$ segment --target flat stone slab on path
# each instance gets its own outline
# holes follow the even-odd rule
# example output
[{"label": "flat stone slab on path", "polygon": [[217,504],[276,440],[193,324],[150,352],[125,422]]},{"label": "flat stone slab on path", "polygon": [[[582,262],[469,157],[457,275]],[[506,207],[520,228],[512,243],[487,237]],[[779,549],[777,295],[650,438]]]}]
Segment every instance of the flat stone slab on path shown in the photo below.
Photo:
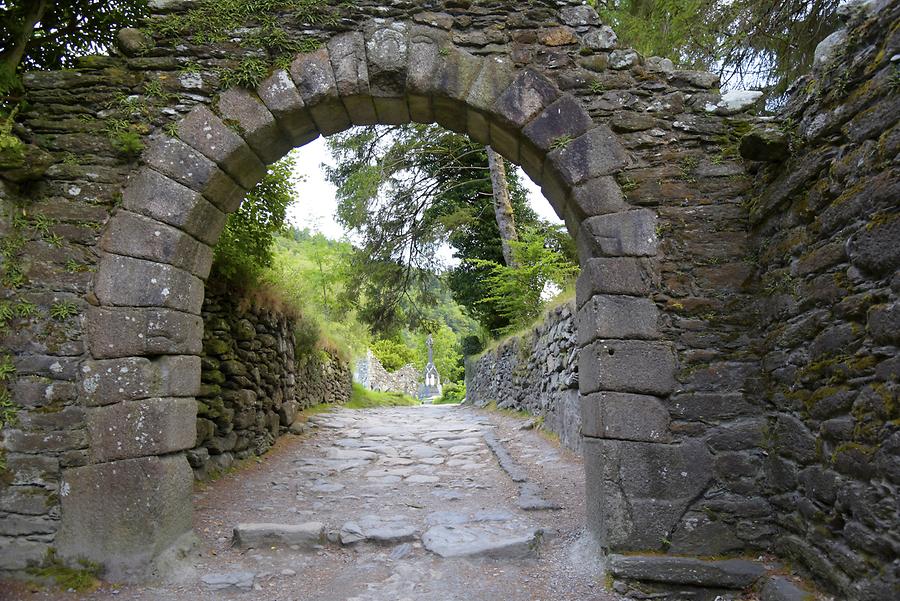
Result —
[{"label": "flat stone slab on path", "polygon": [[233,533],[235,546],[241,548],[262,548],[276,545],[297,546],[303,549],[311,549],[324,542],[324,524],[320,522],[307,522],[302,524],[292,525],[265,523],[254,523],[240,524],[235,527]]},{"label": "flat stone slab on path", "polygon": [[463,557],[486,557],[498,559],[520,559],[535,556],[543,534],[541,529],[535,529],[523,534],[501,529],[478,525],[439,525],[428,529],[422,537],[423,544],[426,549],[444,558]]}]

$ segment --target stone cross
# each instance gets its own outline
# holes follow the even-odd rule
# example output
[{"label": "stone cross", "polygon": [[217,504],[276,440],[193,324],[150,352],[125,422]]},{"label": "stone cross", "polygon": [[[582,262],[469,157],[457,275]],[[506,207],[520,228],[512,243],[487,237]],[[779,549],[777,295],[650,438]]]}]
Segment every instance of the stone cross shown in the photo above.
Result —
[{"label": "stone cross", "polygon": [[433,339],[430,333],[426,340],[426,344],[428,349],[428,364],[433,364]]}]

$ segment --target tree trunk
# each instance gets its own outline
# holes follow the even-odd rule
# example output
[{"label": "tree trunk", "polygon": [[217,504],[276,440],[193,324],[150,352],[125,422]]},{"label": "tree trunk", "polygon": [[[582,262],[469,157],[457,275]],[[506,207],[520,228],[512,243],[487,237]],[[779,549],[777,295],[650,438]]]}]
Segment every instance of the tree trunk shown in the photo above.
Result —
[{"label": "tree trunk", "polygon": [[0,65],[11,73],[15,73],[24,56],[27,46],[33,35],[35,26],[40,22],[50,5],[50,0],[36,0],[29,9],[24,18],[21,30],[17,32],[11,45],[2,53],[0,53]]},{"label": "tree trunk", "polygon": [[505,160],[489,146],[486,147],[490,169],[493,192],[493,201],[495,212],[495,217],[499,228],[504,259],[507,266],[512,267],[518,267],[513,251],[512,242],[518,241],[513,210],[511,204],[505,164]]}]

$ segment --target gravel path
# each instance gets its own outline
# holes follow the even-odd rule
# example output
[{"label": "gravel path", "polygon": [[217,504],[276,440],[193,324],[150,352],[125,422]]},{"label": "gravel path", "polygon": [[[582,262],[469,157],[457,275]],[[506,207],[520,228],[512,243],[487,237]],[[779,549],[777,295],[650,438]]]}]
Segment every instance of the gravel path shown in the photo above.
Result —
[{"label": "gravel path", "polygon": [[[523,420],[464,407],[424,406],[356,411],[341,409],[311,417],[312,430],[303,437],[285,436],[268,455],[197,491],[194,498],[197,547],[179,581],[155,586],[104,586],[90,594],[13,591],[11,600],[70,599],[155,601],[241,599],[292,601],[479,601],[610,601],[619,598],[604,591],[602,572],[583,534],[583,470],[579,459],[535,431],[519,429]],[[239,546],[233,544],[233,529],[240,524],[267,524],[247,527],[247,539]],[[502,470],[495,455],[497,440],[513,465],[514,483],[506,459]],[[536,506],[557,507],[562,509],[522,509]],[[485,442],[486,431],[494,453]]]}]

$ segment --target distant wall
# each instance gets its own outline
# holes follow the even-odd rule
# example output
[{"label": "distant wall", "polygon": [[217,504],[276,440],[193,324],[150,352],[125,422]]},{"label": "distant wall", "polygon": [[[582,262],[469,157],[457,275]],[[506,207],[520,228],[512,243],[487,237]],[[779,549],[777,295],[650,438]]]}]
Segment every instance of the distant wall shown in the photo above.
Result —
[{"label": "distant wall", "polygon": [[393,372],[388,372],[383,366],[378,358],[369,350],[366,357],[357,361],[354,376],[354,380],[370,390],[394,392],[402,393],[413,397],[417,397],[422,373],[413,365],[409,364]]},{"label": "distant wall", "polygon": [[574,303],[568,303],[554,309],[543,322],[523,334],[507,339],[496,348],[488,350],[480,356],[467,362],[466,370],[467,402],[480,407],[496,401],[498,407],[524,411],[544,418],[544,427],[559,436],[561,443],[572,450],[580,452],[582,444],[578,383],[577,348]]},{"label": "distant wall", "polygon": [[201,380],[202,386],[198,399],[197,446],[187,453],[197,479],[204,479],[213,473],[229,468],[234,460],[262,454],[291,426],[300,410],[321,403],[344,403],[350,398],[351,376],[348,363],[332,354],[317,349],[300,354],[295,347],[292,319],[271,310],[242,306],[233,295],[209,290],[203,307],[204,337]]}]

